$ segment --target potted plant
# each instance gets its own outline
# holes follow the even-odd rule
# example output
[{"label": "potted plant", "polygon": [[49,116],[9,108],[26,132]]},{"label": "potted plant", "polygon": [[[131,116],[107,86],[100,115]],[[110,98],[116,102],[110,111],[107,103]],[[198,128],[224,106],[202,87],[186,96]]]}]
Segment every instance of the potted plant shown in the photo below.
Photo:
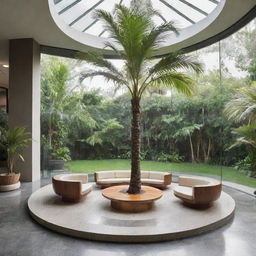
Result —
[{"label": "potted plant", "polygon": [[[20,176],[20,172],[15,172],[14,169],[14,165],[15,161],[19,158],[23,161],[24,161],[24,159],[20,152],[20,151],[26,147],[31,140],[30,138],[27,138],[28,133],[25,132],[25,127],[16,127],[16,128],[5,130],[0,133],[0,148],[1,148],[6,152],[7,160],[7,168],[8,172],[0,174],[0,186],[7,186],[17,184],[19,183]],[[12,186],[15,190],[18,187]],[[10,190],[12,189],[7,189]]]},{"label": "potted plant", "polygon": [[59,147],[53,151],[51,155],[52,159],[49,160],[49,165],[50,169],[55,170],[59,170],[63,169],[65,162],[71,160],[70,156],[70,152],[68,148],[66,147]]}]

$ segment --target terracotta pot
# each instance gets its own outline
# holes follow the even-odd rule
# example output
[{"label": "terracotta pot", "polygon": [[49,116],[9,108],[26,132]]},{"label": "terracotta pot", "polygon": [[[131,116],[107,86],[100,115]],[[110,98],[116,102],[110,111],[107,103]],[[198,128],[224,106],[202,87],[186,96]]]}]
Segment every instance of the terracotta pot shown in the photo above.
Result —
[{"label": "terracotta pot", "polygon": [[1,174],[0,175],[0,185],[10,185],[18,183],[20,178],[20,173],[3,173]]}]

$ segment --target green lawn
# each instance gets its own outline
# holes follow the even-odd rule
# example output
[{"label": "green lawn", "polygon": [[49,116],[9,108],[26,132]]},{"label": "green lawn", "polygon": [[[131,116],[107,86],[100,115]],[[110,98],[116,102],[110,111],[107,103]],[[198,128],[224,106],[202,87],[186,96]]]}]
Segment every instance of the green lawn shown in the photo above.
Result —
[{"label": "green lawn", "polygon": [[[150,161],[141,161],[141,170],[157,171],[180,172],[191,173],[208,174],[220,176],[221,172],[221,166],[203,164],[183,163],[173,163]],[[130,170],[130,160],[111,159],[109,160],[81,160],[68,162],[66,165],[73,172],[88,173],[92,173],[96,171],[107,170]],[[256,179],[247,177],[244,173],[241,173],[230,167],[223,167],[223,179],[226,180],[256,188]]]}]

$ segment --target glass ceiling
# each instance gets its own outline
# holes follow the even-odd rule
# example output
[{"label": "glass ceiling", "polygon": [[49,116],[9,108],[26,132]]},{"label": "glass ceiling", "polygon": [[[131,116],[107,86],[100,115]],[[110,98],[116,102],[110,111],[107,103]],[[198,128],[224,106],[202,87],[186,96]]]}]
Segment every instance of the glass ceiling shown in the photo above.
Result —
[{"label": "glass ceiling", "polygon": [[[113,11],[115,5],[120,3],[126,6],[130,5],[131,0],[54,0],[56,11],[66,24],[75,29],[85,33],[100,37],[108,37],[108,33],[103,28],[102,23],[93,17],[94,10],[99,9],[103,9],[107,11]],[[151,1],[153,8],[161,12],[161,17],[157,16],[154,18],[154,22],[158,25],[164,21],[168,21],[172,20],[176,22],[176,26],[180,28],[180,29],[188,27],[206,18],[216,7],[221,0],[153,0]],[[140,0],[141,2],[145,1],[146,2],[151,0]]]}]

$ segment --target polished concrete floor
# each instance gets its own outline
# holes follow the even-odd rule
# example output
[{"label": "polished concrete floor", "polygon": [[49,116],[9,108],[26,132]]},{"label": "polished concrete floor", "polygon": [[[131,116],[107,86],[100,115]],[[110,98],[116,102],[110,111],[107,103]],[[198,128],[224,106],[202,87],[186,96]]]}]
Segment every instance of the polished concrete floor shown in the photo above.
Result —
[{"label": "polished concrete floor", "polygon": [[166,256],[170,255],[177,256],[254,256],[256,251],[256,198],[230,188],[224,187],[224,191],[230,194],[236,200],[236,211],[234,219],[231,223],[219,229],[206,234],[184,239],[167,242],[146,244],[123,244],[96,242],[73,238],[53,232],[42,227],[30,218],[28,213],[27,204],[27,200],[30,195],[40,187],[50,183],[50,179],[44,179],[40,182],[32,183],[23,183],[20,190],[11,192],[0,193],[0,256],[24,255],[25,256],[45,256],[59,255],[62,256],[110,256],[150,256]]}]

